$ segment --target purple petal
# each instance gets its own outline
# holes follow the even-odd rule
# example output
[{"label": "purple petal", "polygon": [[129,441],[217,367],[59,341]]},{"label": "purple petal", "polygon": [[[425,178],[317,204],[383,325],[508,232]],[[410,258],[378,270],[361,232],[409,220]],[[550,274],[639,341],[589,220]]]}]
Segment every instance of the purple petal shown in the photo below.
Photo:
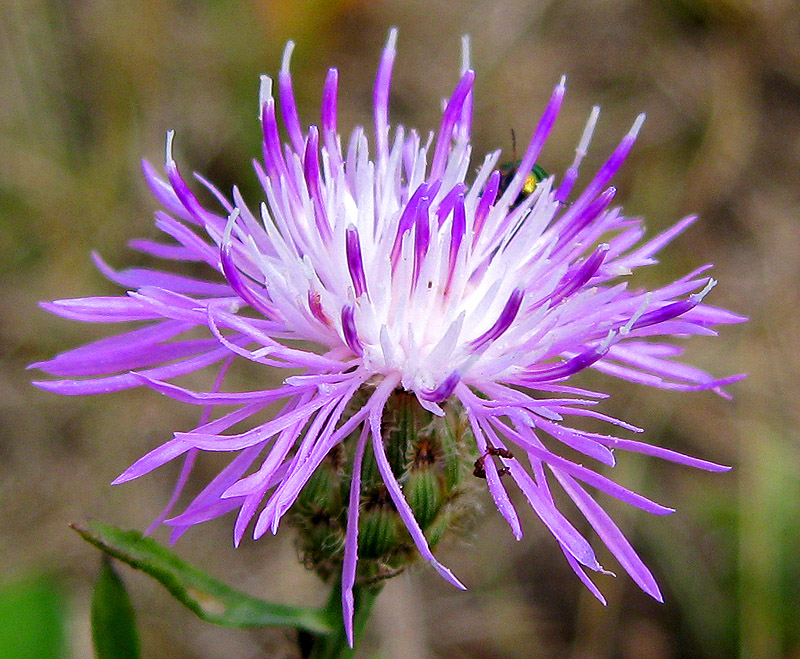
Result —
[{"label": "purple petal", "polygon": [[537,485],[517,460],[509,464],[510,473],[533,509],[567,553],[581,564],[595,571],[601,570],[600,565],[590,544],[556,508],[545,485]]},{"label": "purple petal", "polygon": [[68,319],[86,322],[125,322],[156,319],[160,317],[145,305],[138,301],[127,297],[97,297],[65,299],[39,303],[42,308],[54,314]]},{"label": "purple petal", "polygon": [[490,176],[476,209],[473,227],[473,235],[472,246],[475,246],[483,228],[484,223],[489,212],[490,207],[495,203],[499,189],[501,175],[499,170],[495,170]]},{"label": "purple petal", "polygon": [[[181,402],[198,405],[225,405],[244,404],[254,402],[268,403],[286,397],[302,393],[303,387],[288,386],[275,389],[260,390],[232,393],[226,393],[217,391],[205,392],[197,392],[172,384],[152,379],[134,372],[135,377],[140,378],[144,384],[156,391]],[[315,385],[306,385],[307,388],[315,389]]]},{"label": "purple petal", "polygon": [[352,472],[347,517],[346,533],[342,571],[342,601],[345,630],[349,645],[352,649],[354,645],[353,632],[353,621],[354,607],[353,588],[356,576],[358,539],[358,523],[361,491],[360,484],[362,464],[369,428],[365,422],[355,452]]},{"label": "purple petal", "polygon": [[403,238],[405,234],[415,223],[419,207],[423,200],[428,198],[429,187],[426,183],[422,183],[414,192],[405,206],[401,215],[398,221],[397,230],[394,241],[391,256],[391,261],[394,269],[397,265],[401,251]]},{"label": "purple petal", "polygon": [[507,436],[528,451],[532,457],[548,464],[552,470],[559,470],[601,490],[618,499],[653,514],[661,515],[672,514],[674,510],[653,501],[620,485],[601,475],[552,453],[536,444],[532,437],[513,431],[507,426],[492,419],[492,423],[499,429],[500,433]]},{"label": "purple petal", "polygon": [[173,488],[172,494],[164,508],[157,518],[153,521],[144,534],[149,535],[153,533],[157,527],[162,524],[181,495],[190,476],[194,466],[198,452],[195,449],[187,453],[178,478]]},{"label": "purple petal", "polygon": [[[465,586],[454,576],[450,570],[436,560],[429,548],[427,541],[410,507],[402,493],[401,487],[393,474],[384,450],[382,437],[380,429],[382,405],[377,413],[370,413],[370,422],[373,450],[378,468],[383,480],[399,514],[410,534],[421,556],[430,563],[441,576],[459,589],[466,590]],[[387,378],[378,387],[374,395],[378,396],[379,392],[384,403],[397,383]]]},{"label": "purple petal", "polygon": [[444,173],[454,129],[461,116],[466,99],[471,91],[474,82],[475,72],[468,68],[463,74],[451,97],[443,114],[440,128],[437,134],[435,149],[430,171],[430,179],[440,179]]},{"label": "purple petal", "polygon": [[663,597],[653,576],[649,569],[645,566],[628,541],[607,513],[569,476],[561,473],[558,469],[552,469],[562,486],[578,507],[606,545],[635,582],[639,585],[642,590],[658,601],[663,603]]},{"label": "purple petal", "polygon": [[122,347],[111,351],[97,349],[95,344],[61,354],[51,361],[32,365],[52,375],[61,376],[82,377],[130,371],[157,364],[166,363],[203,353],[207,353],[218,346],[218,342],[212,339],[203,339],[168,343],[160,345]]},{"label": "purple petal", "polygon": [[502,335],[510,326],[518,314],[525,293],[520,289],[514,289],[499,316],[497,320],[490,329],[471,342],[471,347],[475,352],[479,351],[490,342],[494,341]]},{"label": "purple petal", "polygon": [[563,79],[555,88],[530,141],[527,150],[518,166],[517,171],[501,197],[499,204],[509,206],[517,198],[523,187],[525,179],[531,171],[556,120],[566,89]]},{"label": "purple petal", "polygon": [[566,445],[602,463],[612,467],[616,464],[613,453],[600,443],[595,442],[593,437],[588,436],[582,432],[573,430],[548,421],[543,419],[538,419],[536,423],[537,426]]},{"label": "purple petal", "polygon": [[321,113],[321,123],[325,147],[331,160],[331,166],[334,171],[338,171],[342,163],[342,158],[337,125],[338,70],[332,67],[328,72],[323,90]]},{"label": "purple petal", "polygon": [[304,149],[304,142],[293,91],[291,77],[289,69],[291,56],[295,43],[289,40],[284,51],[281,69],[278,78],[279,99],[284,123],[295,152],[302,153]]},{"label": "purple petal", "polygon": [[332,236],[320,182],[321,176],[318,158],[318,132],[316,126],[311,126],[304,154],[304,173],[310,196],[314,207],[316,225],[323,242],[329,242]]},{"label": "purple petal", "polygon": [[441,384],[436,388],[432,390],[423,390],[419,392],[419,396],[428,401],[438,403],[448,399],[460,381],[460,374],[457,372],[453,372],[443,380]]},{"label": "purple petal", "polygon": [[[32,384],[46,390],[65,395],[79,395],[105,393],[110,393],[142,385],[141,377],[131,373],[101,378],[89,380],[34,381]],[[138,375],[144,375],[155,380],[168,379],[196,371],[221,360],[231,354],[226,348],[219,348],[194,357],[185,359],[173,364],[143,371]]]},{"label": "purple petal", "polygon": [[388,154],[388,137],[389,129],[388,116],[389,94],[392,70],[396,52],[397,28],[391,28],[378,69],[373,95],[376,145],[378,163],[384,161]]},{"label": "purple petal", "polygon": [[[97,374],[91,372],[94,368],[92,361],[102,364],[131,355],[140,356],[144,353],[149,354],[150,349],[157,344],[170,339],[192,328],[192,324],[167,320],[162,322],[118,335],[105,338],[75,349],[60,354],[51,360],[30,364],[28,368],[37,368],[54,375],[84,375]],[[97,373],[110,371],[98,368]],[[123,370],[129,370],[135,367],[129,367]]]},{"label": "purple petal", "polygon": [[191,295],[230,296],[233,292],[229,286],[225,284],[197,280],[173,274],[144,269],[130,269],[122,271],[115,271],[94,251],[92,257],[99,270],[110,280],[125,287],[134,288],[149,286],[164,288],[172,291]]},{"label": "purple petal", "polygon": [[356,355],[363,355],[363,346],[358,336],[357,330],[354,319],[354,306],[347,305],[343,307],[341,314],[341,319],[343,338],[345,342]]},{"label": "purple petal", "polygon": [[[488,446],[484,431],[489,435],[495,448],[499,447],[504,448],[497,437],[487,425],[480,424],[472,408],[467,408],[467,413],[470,420],[470,424],[481,455],[487,456],[483,463],[488,488],[498,510],[508,523],[516,540],[520,540],[523,535],[518,515],[502,483],[494,461],[487,454]],[[504,460],[504,464],[513,460]]]},{"label": "purple petal", "polygon": [[672,450],[651,445],[633,440],[628,440],[591,433],[584,433],[588,436],[610,447],[643,454],[663,459],[688,466],[713,472],[722,472],[729,471],[731,467],[689,456]]},{"label": "purple petal", "polygon": [[360,297],[367,292],[367,285],[364,270],[361,250],[358,232],[357,228],[351,224],[346,231],[346,255],[348,268],[354,288],[356,298]]}]

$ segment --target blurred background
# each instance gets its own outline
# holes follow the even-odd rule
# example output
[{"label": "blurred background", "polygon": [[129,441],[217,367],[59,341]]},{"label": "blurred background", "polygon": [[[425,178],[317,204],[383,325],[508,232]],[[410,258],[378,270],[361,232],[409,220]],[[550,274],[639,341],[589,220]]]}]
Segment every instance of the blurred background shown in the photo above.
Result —
[{"label": "blurred background", "polygon": [[[4,0],[0,6],[0,429],[0,657],[90,657],[89,602],[100,556],[67,527],[91,516],[125,528],[145,529],[168,499],[177,470],[167,467],[134,483],[112,487],[108,483],[140,455],[196,421],[196,412],[144,390],[81,399],[61,397],[31,388],[25,365],[107,334],[111,330],[58,319],[38,309],[37,300],[118,293],[95,271],[88,254],[97,249],[115,268],[150,263],[125,245],[133,237],[157,237],[151,218],[156,206],[140,176],[140,157],[161,164],[165,130],[176,129],[176,157],[184,172],[197,169],[226,191],[236,182],[253,205],[261,199],[249,160],[259,156],[258,74],[277,72],[285,41],[296,40],[293,73],[303,123],[318,123],[321,86],[329,65],[340,69],[340,125],[346,134],[356,124],[371,126],[371,89],[382,45],[391,25],[400,29],[391,105],[392,121],[427,131],[437,126],[441,100],[458,80],[461,34],[471,34],[475,83],[474,154],[511,147],[511,129],[525,142],[561,73],[569,86],[560,118],[540,162],[557,176],[568,166],[590,108],[599,103],[603,113],[581,179],[587,181],[640,111],[648,113],[643,132],[616,182],[627,215],[644,215],[653,234],[690,212],[702,219],[668,248],[660,266],[637,277],[661,285],[699,265],[713,263],[720,283],[708,300],[752,318],[748,324],[722,328],[721,338],[690,341],[686,359],[718,376],[747,371],[749,378],[731,387],[732,402],[708,393],[661,392],[585,376],[581,382],[613,393],[603,410],[647,428],[646,440],[736,467],[731,473],[713,475],[630,455],[620,460],[614,478],[679,511],[658,519],[600,497],[651,566],[666,596],[663,606],[650,600],[625,576],[596,579],[610,603],[604,609],[581,587],[541,523],[522,505],[526,537],[516,543],[498,515],[488,513],[475,534],[440,547],[437,553],[471,589],[459,593],[422,566],[390,582],[377,604],[360,657],[800,657],[800,380],[800,214],[800,5],[792,0],[513,0],[490,3],[449,0],[214,0]],[[297,563],[291,531],[232,550],[230,518],[190,531],[175,548],[183,558],[253,595],[289,603],[322,604],[325,590]],[[145,657],[293,657],[290,632],[233,630],[201,624],[152,580],[120,567],[136,606]],[[241,377],[270,377],[253,370]],[[200,476],[215,472],[209,461]]]}]

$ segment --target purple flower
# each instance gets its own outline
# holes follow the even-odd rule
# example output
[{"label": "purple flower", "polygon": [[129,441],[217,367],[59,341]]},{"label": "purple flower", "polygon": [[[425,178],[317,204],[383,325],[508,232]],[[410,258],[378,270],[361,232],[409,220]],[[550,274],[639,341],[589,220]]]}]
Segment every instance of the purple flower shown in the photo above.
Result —
[{"label": "purple flower", "polygon": [[[301,127],[288,70],[293,43],[286,49],[276,91],[288,143],[280,143],[272,79],[262,77],[260,103],[263,132],[263,164],[254,165],[267,198],[254,213],[234,187],[230,201],[200,176],[196,179],[216,196],[223,212],[207,210],[198,202],[172,159],[172,133],[167,138],[165,180],[144,162],[146,180],[167,212],[156,213],[156,226],[172,239],[168,245],[139,239],[132,247],[164,260],[204,262],[214,271],[207,281],[144,268],[115,272],[96,256],[99,269],[129,291],[126,296],[67,299],[43,304],[52,313],[84,322],[137,322],[141,326],[33,365],[62,379],[35,383],[44,389],[67,395],[106,393],[142,385],[205,410],[199,425],[146,454],[114,481],[123,484],[183,455],[185,463],[171,502],[156,523],[162,522],[185,485],[198,451],[231,451],[233,459],[171,523],[175,539],[193,525],[238,509],[233,538],[237,544],[254,518],[254,537],[273,532],[324,458],[351,433],[357,433],[343,561],[343,601],[348,634],[352,634],[352,588],[356,574],[360,471],[368,443],[389,496],[422,557],[450,582],[464,588],[454,575],[435,559],[387,459],[380,425],[385,405],[397,388],[413,393],[421,406],[436,415],[456,400],[466,414],[480,457],[475,467],[517,539],[523,532],[506,487],[516,485],[554,536],[571,567],[599,600],[604,600],[584,570],[602,571],[589,543],[555,506],[549,478],[554,477],[635,582],[655,599],[662,599],[653,577],[615,524],[584,487],[588,485],[656,515],[672,511],[547,448],[560,442],[600,465],[614,466],[614,448],[639,452],[714,472],[726,467],[637,441],[573,428],[574,417],[592,417],[636,433],[641,430],[593,408],[605,395],[567,385],[570,377],[586,368],[663,389],[720,391],[741,376],[718,379],[673,360],[681,353],[672,337],[714,334],[713,325],[743,321],[742,317],[702,302],[715,283],[703,267],[652,292],[628,286],[627,278],[637,268],[656,263],[654,255],[695,220],[692,216],[645,243],[643,223],[611,207],[616,190],[608,184],[631,149],[644,117],[639,117],[581,194],[570,194],[597,121],[595,108],[578,143],[574,163],[559,181],[551,176],[531,187],[529,175],[555,121],[565,90],[563,79],[556,87],[514,176],[500,175],[498,151],[485,156],[473,177],[470,136],[474,73],[469,67],[466,40],[461,77],[445,107],[438,131],[429,138],[388,123],[388,100],[396,37],[393,29],[381,58],[374,93],[374,145],[359,127],[343,145],[337,127],[338,71],[330,69],[324,86],[320,126]],[[278,388],[237,393],[222,391],[226,371],[239,359],[296,371]],[[192,391],[167,381],[207,367],[217,372],[211,391]],[[241,432],[225,433],[278,400],[283,406],[273,419]]]}]

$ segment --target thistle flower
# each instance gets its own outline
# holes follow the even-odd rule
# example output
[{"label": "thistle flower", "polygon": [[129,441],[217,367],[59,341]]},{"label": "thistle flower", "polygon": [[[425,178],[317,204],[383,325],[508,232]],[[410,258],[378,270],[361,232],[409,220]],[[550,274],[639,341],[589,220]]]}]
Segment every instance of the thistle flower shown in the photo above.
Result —
[{"label": "thistle flower", "polygon": [[[672,337],[714,334],[713,325],[743,321],[742,317],[702,302],[715,283],[702,267],[652,292],[627,285],[633,270],[656,263],[655,254],[696,219],[689,217],[645,243],[643,223],[611,207],[616,190],[608,184],[629,153],[644,118],[640,116],[581,194],[571,193],[599,115],[593,110],[566,174],[530,183],[529,175],[555,121],[565,92],[564,79],[556,86],[515,173],[499,171],[499,151],[486,156],[476,170],[470,161],[473,82],[466,39],[460,79],[444,108],[439,131],[427,138],[401,126],[389,129],[388,100],[397,34],[393,29],[383,52],[374,91],[374,146],[359,127],[343,145],[337,127],[338,73],[331,68],[324,85],[320,125],[303,128],[298,117],[289,67],[293,44],[287,45],[277,83],[277,104],[271,78],[262,77],[260,99],[264,162],[254,164],[267,199],[254,214],[234,187],[230,200],[199,175],[195,178],[218,199],[222,212],[202,207],[172,158],[173,133],[168,133],[164,179],[145,161],[144,176],[166,212],[156,212],[156,224],[173,242],[133,241],[133,248],[167,261],[205,262],[214,271],[207,280],[140,268],[116,272],[95,256],[102,273],[130,291],[126,296],[67,299],[42,304],[53,313],[83,322],[142,323],[139,327],[33,365],[63,379],[35,383],[45,389],[67,395],[106,393],[143,385],[178,400],[205,408],[200,424],[149,452],[113,481],[129,482],[182,455],[185,462],[171,501],[157,521],[172,525],[174,539],[196,524],[238,509],[233,535],[237,545],[254,519],[254,537],[274,532],[290,510],[328,505],[327,521],[342,528],[338,541],[327,536],[313,547],[331,546],[326,572],[341,568],[345,625],[352,644],[353,586],[370,537],[365,525],[372,493],[401,521],[409,546],[457,588],[465,587],[430,551],[440,534],[431,522],[466,486],[462,476],[430,476],[421,468],[443,454],[470,466],[469,482],[485,487],[518,540],[523,531],[508,488],[517,487],[556,540],[572,569],[598,599],[604,599],[585,571],[603,571],[589,543],[555,505],[551,487],[558,482],[632,579],[653,598],[662,599],[654,579],[614,522],[586,489],[586,485],[654,514],[673,511],[617,484],[593,468],[614,466],[616,449],[638,452],[714,472],[726,467],[641,442],[573,427],[573,422],[587,416],[636,433],[641,429],[594,409],[605,395],[566,384],[572,376],[587,368],[661,389],[717,391],[740,376],[719,379],[673,360],[681,353]],[[230,452],[235,456],[179,516],[166,520],[201,451]],[[242,359],[293,372],[278,388],[243,392],[222,391],[228,367]],[[210,391],[193,391],[167,381],[203,368],[217,371]],[[398,427],[399,409],[411,416],[411,439],[393,457],[390,436]],[[225,433],[277,401],[283,405],[275,417],[241,432]],[[279,138],[278,107],[289,142]]]}]

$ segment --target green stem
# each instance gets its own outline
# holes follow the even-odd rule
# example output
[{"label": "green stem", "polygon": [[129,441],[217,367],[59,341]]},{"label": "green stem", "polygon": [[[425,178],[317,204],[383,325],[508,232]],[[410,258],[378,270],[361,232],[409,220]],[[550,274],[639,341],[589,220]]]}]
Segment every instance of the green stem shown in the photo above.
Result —
[{"label": "green stem", "polygon": [[[355,650],[349,647],[345,633],[341,599],[341,581],[339,580],[332,590],[327,603],[323,610],[334,631],[328,634],[317,634],[301,631],[299,637],[302,655],[306,659],[334,659],[355,657]],[[367,586],[355,586],[353,590],[354,600],[354,612],[353,627],[354,645],[356,646],[366,627],[375,599],[382,589],[382,584]]]}]

